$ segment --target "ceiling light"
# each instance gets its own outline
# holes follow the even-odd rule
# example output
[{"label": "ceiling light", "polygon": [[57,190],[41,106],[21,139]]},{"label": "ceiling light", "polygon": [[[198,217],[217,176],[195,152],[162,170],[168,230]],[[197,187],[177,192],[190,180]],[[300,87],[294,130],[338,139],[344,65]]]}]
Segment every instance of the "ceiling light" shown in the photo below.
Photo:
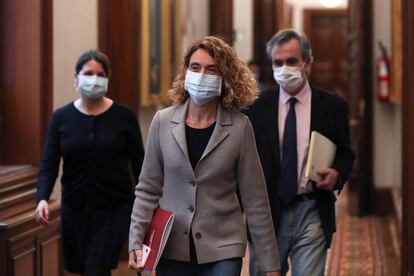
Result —
[{"label": "ceiling light", "polygon": [[329,8],[334,8],[339,6],[342,2],[342,0],[320,0],[320,2],[324,7]]}]

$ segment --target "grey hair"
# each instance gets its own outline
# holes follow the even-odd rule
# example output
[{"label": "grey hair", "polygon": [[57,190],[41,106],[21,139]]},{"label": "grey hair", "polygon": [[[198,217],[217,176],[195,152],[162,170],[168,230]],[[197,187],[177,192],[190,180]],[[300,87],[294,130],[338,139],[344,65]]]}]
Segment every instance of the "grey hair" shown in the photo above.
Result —
[{"label": "grey hair", "polygon": [[295,31],[296,30],[290,29],[283,29],[279,31],[267,42],[266,46],[266,50],[269,60],[272,61],[272,55],[271,55],[274,48],[284,44],[288,42],[293,39],[297,39],[299,41],[303,60],[306,62],[312,60],[312,52],[310,44],[307,38],[304,34],[300,34]]}]

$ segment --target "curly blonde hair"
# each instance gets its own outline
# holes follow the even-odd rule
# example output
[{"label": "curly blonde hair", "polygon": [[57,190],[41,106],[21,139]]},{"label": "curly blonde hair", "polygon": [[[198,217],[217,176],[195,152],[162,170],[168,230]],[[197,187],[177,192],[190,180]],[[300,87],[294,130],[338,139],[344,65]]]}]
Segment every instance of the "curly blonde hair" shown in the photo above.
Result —
[{"label": "curly blonde hair", "polygon": [[255,101],[257,97],[256,83],[252,76],[250,71],[243,61],[238,58],[234,49],[222,40],[213,36],[209,36],[193,42],[188,48],[185,54],[183,63],[180,67],[171,88],[168,92],[168,94],[174,104],[182,104],[187,100],[189,96],[188,92],[184,88],[184,83],[185,77],[190,61],[191,57],[196,50],[201,49],[207,51],[214,60],[220,75],[223,80],[223,86],[221,96],[221,100],[224,107],[231,110],[238,110],[245,109]]}]

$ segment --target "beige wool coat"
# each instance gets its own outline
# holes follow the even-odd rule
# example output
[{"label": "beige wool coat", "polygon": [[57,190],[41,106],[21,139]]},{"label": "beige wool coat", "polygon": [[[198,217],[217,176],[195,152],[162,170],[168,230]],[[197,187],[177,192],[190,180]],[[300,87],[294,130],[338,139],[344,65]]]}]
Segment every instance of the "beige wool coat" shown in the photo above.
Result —
[{"label": "beige wool coat", "polygon": [[240,112],[227,110],[219,104],[214,131],[202,156],[194,170],[191,166],[186,145],[185,122],[189,101],[184,104],[167,108],[157,112],[151,124],[142,170],[135,193],[136,197],[132,213],[129,240],[129,250],[140,249],[154,210],[159,207],[175,212],[175,219],[170,236],[163,254],[164,258],[181,261],[190,261],[189,233],[191,228],[199,264],[206,263],[244,256],[247,242],[245,225],[241,208],[235,191],[239,189],[244,210],[260,267],[264,271],[274,271],[280,268],[275,234],[272,222],[265,182],[256,148],[253,130],[248,118]]}]

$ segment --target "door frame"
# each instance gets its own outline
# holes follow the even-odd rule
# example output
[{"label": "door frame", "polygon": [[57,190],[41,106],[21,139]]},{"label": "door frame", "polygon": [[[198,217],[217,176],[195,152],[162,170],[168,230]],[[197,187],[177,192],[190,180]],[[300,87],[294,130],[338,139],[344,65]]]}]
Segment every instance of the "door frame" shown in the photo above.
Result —
[{"label": "door frame", "polygon": [[414,145],[412,141],[414,140],[414,109],[412,108],[414,104],[414,80],[412,76],[414,69],[414,51],[411,46],[414,45],[414,35],[410,27],[414,25],[414,1],[402,1],[402,16],[403,22],[402,26],[403,40],[403,67],[402,108],[402,199],[402,231],[401,254],[401,275],[414,275],[414,184]]}]

